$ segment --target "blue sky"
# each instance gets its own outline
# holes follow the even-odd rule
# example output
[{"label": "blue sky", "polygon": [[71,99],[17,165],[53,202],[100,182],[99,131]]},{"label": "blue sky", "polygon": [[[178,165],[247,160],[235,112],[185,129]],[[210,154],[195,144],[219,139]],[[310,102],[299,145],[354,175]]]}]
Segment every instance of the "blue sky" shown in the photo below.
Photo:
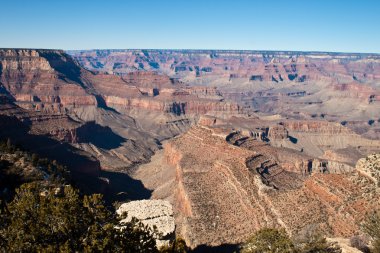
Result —
[{"label": "blue sky", "polygon": [[248,0],[137,0],[103,0],[64,0],[60,1],[46,0],[0,0],[0,47],[47,48],[74,49],[114,48],[208,49],[286,50],[315,51],[362,52],[380,53],[380,0],[264,0],[260,1]]}]

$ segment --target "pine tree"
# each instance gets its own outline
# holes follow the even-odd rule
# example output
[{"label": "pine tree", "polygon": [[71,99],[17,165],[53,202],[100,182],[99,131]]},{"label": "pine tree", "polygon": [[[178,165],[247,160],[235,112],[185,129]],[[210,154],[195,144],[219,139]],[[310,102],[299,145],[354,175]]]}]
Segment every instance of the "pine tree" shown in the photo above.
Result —
[{"label": "pine tree", "polygon": [[13,201],[7,205],[8,212],[1,214],[0,239],[0,246],[2,251],[9,252],[122,252],[157,252],[156,244],[151,231],[139,222],[135,220],[120,227],[119,220],[115,214],[106,208],[101,195],[97,194],[82,197],[77,190],[70,186],[65,186],[62,194],[57,195],[54,187],[45,189],[40,183],[23,184],[17,191]]}]

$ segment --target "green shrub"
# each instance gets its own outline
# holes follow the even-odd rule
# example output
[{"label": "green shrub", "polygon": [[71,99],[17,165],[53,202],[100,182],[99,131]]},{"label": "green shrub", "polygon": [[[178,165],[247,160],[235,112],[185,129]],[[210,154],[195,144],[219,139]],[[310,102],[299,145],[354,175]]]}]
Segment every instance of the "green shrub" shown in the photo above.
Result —
[{"label": "green shrub", "polygon": [[105,207],[102,196],[97,194],[81,197],[79,192],[70,186],[65,186],[62,194],[56,195],[56,188],[45,189],[38,183],[23,184],[17,191],[14,200],[7,205],[7,212],[1,213],[0,238],[0,244],[2,251],[7,252],[157,252],[156,244],[151,231],[135,220],[120,228],[118,218]]},{"label": "green shrub", "polygon": [[298,251],[300,253],[340,253],[342,252],[340,247],[336,244],[327,242],[326,238],[325,238],[320,235],[312,235],[303,243],[299,245],[297,245]]},{"label": "green shrub", "polygon": [[372,241],[372,251],[376,253],[380,252],[380,213],[379,211],[375,211],[373,212],[367,216],[366,220],[363,226],[363,230],[371,237]]},{"label": "green shrub", "polygon": [[256,232],[242,247],[241,252],[244,253],[291,253],[295,252],[295,248],[293,242],[288,236],[284,229],[279,230],[270,228],[265,228]]}]

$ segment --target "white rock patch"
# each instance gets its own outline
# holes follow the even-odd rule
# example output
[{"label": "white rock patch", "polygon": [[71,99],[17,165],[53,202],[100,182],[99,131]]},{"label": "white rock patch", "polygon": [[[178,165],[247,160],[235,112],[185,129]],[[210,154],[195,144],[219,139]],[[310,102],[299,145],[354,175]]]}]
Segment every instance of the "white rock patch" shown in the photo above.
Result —
[{"label": "white rock patch", "polygon": [[141,221],[145,225],[153,229],[155,227],[161,235],[157,241],[157,245],[160,246],[169,242],[166,237],[170,235],[174,234],[175,228],[175,224],[173,214],[173,210],[172,206],[168,201],[160,200],[142,200],[138,201],[133,201],[126,203],[122,204],[117,210],[117,214],[121,215],[126,212],[128,216],[120,222],[129,222],[134,217]]}]

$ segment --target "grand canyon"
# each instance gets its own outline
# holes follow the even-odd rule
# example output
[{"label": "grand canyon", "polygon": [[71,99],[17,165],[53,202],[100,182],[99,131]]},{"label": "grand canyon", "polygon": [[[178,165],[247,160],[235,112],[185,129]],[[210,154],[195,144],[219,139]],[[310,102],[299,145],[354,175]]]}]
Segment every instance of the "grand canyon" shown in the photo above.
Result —
[{"label": "grand canyon", "polygon": [[136,208],[154,209],[156,214],[146,220],[157,219],[158,226],[164,226],[165,234],[183,238],[191,249],[237,245],[245,241],[257,230],[267,227],[283,228],[293,237],[301,236],[311,231],[317,231],[329,238],[346,238],[363,233],[361,225],[367,213],[380,207],[380,54],[276,51],[190,50],[90,50],[0,49],[0,138],[11,140],[26,149],[67,166],[79,188],[88,193],[102,193],[108,202],[135,203],[136,207],[123,206],[132,212]]}]

